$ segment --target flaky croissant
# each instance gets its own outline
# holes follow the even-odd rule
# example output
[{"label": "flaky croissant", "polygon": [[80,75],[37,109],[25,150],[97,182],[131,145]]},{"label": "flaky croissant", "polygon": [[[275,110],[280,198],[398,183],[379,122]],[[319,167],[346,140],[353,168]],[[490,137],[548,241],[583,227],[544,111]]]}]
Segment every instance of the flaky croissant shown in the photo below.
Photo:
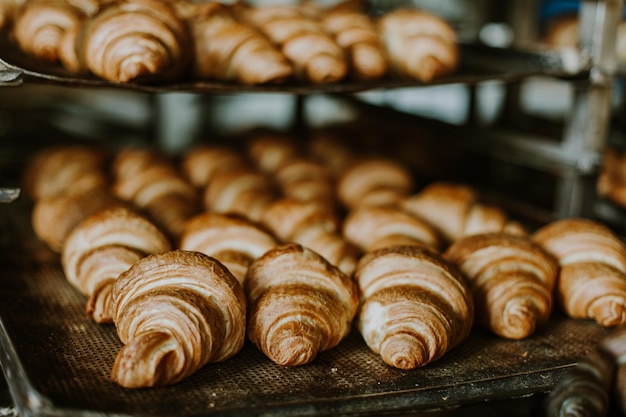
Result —
[{"label": "flaky croissant", "polygon": [[556,284],[558,272],[558,265],[555,259],[542,248],[527,237],[514,236],[500,232],[474,235],[463,238],[452,244],[445,252],[445,257],[458,266],[468,278],[472,291],[476,308],[476,322],[500,336],[511,339],[522,339],[531,335],[538,326],[546,322],[550,316],[553,304],[553,290]]},{"label": "flaky croissant", "polygon": [[171,385],[191,375],[210,362],[222,361],[233,356],[241,350],[245,339],[246,303],[242,287],[235,277],[220,263],[214,259],[198,252],[175,250],[145,257],[136,263],[116,280],[112,292],[112,313],[118,336],[124,344],[116,359],[111,372],[111,380],[126,388],[136,388]]},{"label": "flaky croissant", "polygon": [[286,132],[268,129],[255,129],[247,134],[245,145],[246,155],[260,171],[269,175],[273,175],[280,166],[286,161],[300,154],[300,148],[296,137]]},{"label": "flaky croissant", "polygon": [[250,263],[279,244],[272,234],[246,219],[237,215],[212,212],[204,212],[193,217],[188,220],[181,235],[179,245],[179,249],[198,251],[215,258],[227,267],[239,281],[243,284]]},{"label": "flaky croissant", "polygon": [[184,2],[189,7],[187,20],[190,24],[195,47],[193,63],[194,75],[201,79],[213,79],[223,81],[233,81],[248,85],[279,83],[284,81],[293,75],[293,68],[286,58],[268,38],[248,23],[239,21],[232,16],[228,6],[215,2],[200,3]]},{"label": "flaky croissant", "polygon": [[568,218],[554,221],[533,232],[532,238],[540,245],[555,256],[560,265],[560,269],[556,297],[566,313],[575,318],[591,318],[603,326],[614,326],[626,323],[626,246],[613,231],[602,223],[593,220],[581,218]]},{"label": "flaky croissant", "polygon": [[424,366],[439,358],[466,338],[471,331],[473,320],[473,302],[469,288],[462,274],[450,263],[437,254],[422,247],[413,245],[388,247],[368,253],[360,259],[355,275],[361,293],[361,305],[357,325],[366,343],[372,351],[379,354],[385,363],[393,367],[406,370]]},{"label": "flaky croissant", "polygon": [[170,2],[157,0],[120,0],[111,2],[100,9],[97,13],[85,20],[76,39],[76,50],[81,67],[106,80],[119,83],[138,82],[170,81],[179,79],[188,69],[191,57],[190,34],[187,26]]},{"label": "flaky croissant", "polygon": [[450,73],[458,66],[459,56],[456,33],[446,21],[430,13],[412,8],[399,8],[383,14],[378,21],[378,31],[392,70],[398,74],[421,81],[426,82]]},{"label": "flaky croissant", "polygon": [[287,198],[320,205],[332,209],[336,206],[335,197],[335,187],[333,175],[329,168],[322,163],[309,157],[302,156],[291,158],[283,162],[276,170],[273,175],[274,179],[281,191],[283,196]]},{"label": "flaky croissant", "polygon": [[338,219],[334,212],[319,205],[286,198],[281,198],[271,203],[262,214],[259,222],[283,242],[293,242],[298,243],[317,252],[327,260],[349,276],[354,272],[358,256],[355,246],[351,244],[342,236]]},{"label": "flaky croissant", "polygon": [[241,19],[252,24],[268,37],[274,44],[278,46],[284,55],[294,67],[294,73],[297,78],[316,84],[320,84],[337,82],[345,78],[348,72],[348,66],[343,50],[329,34],[325,32],[318,21],[305,13],[296,5],[261,5],[250,7],[239,7],[237,12]]},{"label": "flaky croissant", "polygon": [[114,208],[97,212],[81,221],[72,231],[66,240],[61,256],[62,266],[67,280],[82,293],[89,297],[86,308],[86,314],[98,323],[112,322],[110,293],[114,281],[133,264],[146,255],[168,251],[171,247],[168,238],[148,219],[127,208]]},{"label": "flaky croissant", "polygon": [[303,365],[312,362],[320,352],[333,348],[349,333],[352,321],[358,306],[357,288],[351,278],[329,263],[316,252],[294,243],[279,246],[267,252],[251,264],[245,282],[246,293],[249,304],[248,337],[268,358],[279,365],[292,366]]},{"label": "flaky croissant", "polygon": [[248,164],[243,155],[235,149],[229,147],[217,145],[202,145],[192,149],[185,154],[181,163],[181,169],[186,178],[196,187],[200,189],[206,188],[212,179],[226,172],[243,168]]}]

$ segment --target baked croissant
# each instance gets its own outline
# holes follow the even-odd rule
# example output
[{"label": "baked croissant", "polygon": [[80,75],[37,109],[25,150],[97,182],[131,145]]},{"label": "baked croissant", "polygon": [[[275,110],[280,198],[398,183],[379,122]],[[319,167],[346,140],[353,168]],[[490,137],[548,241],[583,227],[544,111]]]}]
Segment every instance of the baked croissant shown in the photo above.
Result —
[{"label": "baked croissant", "polygon": [[78,193],[64,194],[54,197],[40,199],[35,202],[31,215],[31,223],[36,236],[55,252],[61,253],[68,236],[81,221],[91,215],[101,210],[117,207],[124,207],[128,206],[111,194],[108,189],[94,188]]},{"label": "baked croissant", "polygon": [[555,256],[561,266],[556,293],[556,297],[566,313],[573,318],[591,318],[602,326],[614,326],[626,323],[626,246],[613,231],[600,222],[582,218],[570,218],[553,221],[533,233],[532,238],[540,245]]},{"label": "baked croissant", "polygon": [[111,372],[111,380],[126,388],[136,388],[171,385],[188,377],[207,364],[228,359],[240,351],[245,341],[246,303],[242,287],[235,277],[219,262],[208,256],[198,252],[176,250],[144,257],[116,280],[112,290],[112,313],[118,336],[124,345],[118,354]]},{"label": "baked croissant", "polygon": [[273,177],[285,198],[293,199],[314,204],[318,204],[324,207],[333,208],[336,206],[335,197],[335,188],[334,179],[329,168],[312,158],[302,156],[292,158],[282,163],[275,171]]},{"label": "baked croissant", "polygon": [[335,213],[319,205],[286,198],[281,198],[271,203],[263,213],[259,221],[261,225],[268,229],[283,242],[294,242],[302,245],[317,252],[347,275],[352,276],[357,260],[356,248],[344,239],[339,228],[339,221]]},{"label": "baked croissant", "polygon": [[319,353],[335,347],[350,331],[352,321],[358,307],[358,297],[356,287],[351,278],[329,263],[316,252],[295,243],[290,243],[275,247],[253,262],[248,271],[245,288],[249,304],[248,337],[268,358],[279,365],[292,366],[303,365],[312,362]]},{"label": "baked croissant", "polygon": [[35,201],[64,194],[79,193],[90,189],[107,187],[110,181],[108,172],[109,155],[103,150],[95,147],[79,145],[59,145],[45,148],[34,155],[28,162],[24,174],[23,183],[26,193]]},{"label": "baked croissant", "polygon": [[415,184],[412,174],[405,166],[394,160],[381,157],[371,157],[356,160],[341,173],[337,180],[337,196],[342,204],[349,209],[364,205],[378,205],[397,204],[400,200],[409,195]]},{"label": "baked croissant", "polygon": [[429,184],[417,193],[407,197],[400,203],[404,209],[428,222],[439,232],[449,244],[465,236],[477,234],[496,232],[504,232],[515,235],[528,235],[526,229],[520,224],[510,219],[506,213],[499,207],[482,203],[473,188],[464,184],[440,181]]},{"label": "baked croissant", "polygon": [[3,0],[0,4],[0,33],[6,30],[7,32],[12,26],[15,18],[21,5],[26,1],[24,0]]},{"label": "baked croissant", "polygon": [[394,206],[363,206],[349,212],[344,220],[342,234],[350,242],[358,247],[364,252],[369,252],[389,246],[400,245],[423,245],[437,251],[441,249],[442,243],[440,236],[429,224],[401,209]]},{"label": "baked croissant", "polygon": [[198,192],[192,184],[186,179],[173,162],[157,152],[149,149],[143,149],[123,148],[117,152],[112,164],[113,182],[112,187],[113,193],[122,200],[133,204],[140,209],[145,211],[156,224],[173,238],[177,238],[181,232],[185,221],[200,210],[200,204]]},{"label": "baked croissant", "polygon": [[294,74],[297,78],[315,84],[321,84],[337,82],[345,78],[348,71],[348,65],[343,50],[330,35],[325,32],[319,22],[304,12],[296,5],[272,5],[268,6],[239,7],[238,14],[241,19],[253,25],[263,33],[278,47],[294,68]]},{"label": "baked croissant", "polygon": [[70,0],[28,0],[23,3],[14,18],[13,37],[21,50],[39,59],[49,62],[60,62],[65,68],[74,72],[80,71],[80,67],[74,46],[79,31],[86,19],[97,11],[99,2],[95,0],[74,1]]},{"label": "baked croissant", "polygon": [[286,161],[298,156],[300,151],[296,138],[289,134],[284,132],[262,129],[264,130],[255,130],[249,133],[245,144],[247,157],[254,163],[255,167],[266,174],[273,175],[280,166]]},{"label": "baked croissant", "polygon": [[181,165],[182,172],[192,185],[200,189],[206,188],[212,179],[226,172],[238,169],[244,168],[248,163],[241,153],[229,147],[216,145],[202,145],[191,150],[184,155]]},{"label": "baked croissant", "polygon": [[61,260],[64,272],[68,281],[82,293],[89,297],[86,308],[87,315],[99,323],[111,322],[111,288],[117,277],[146,255],[168,251],[171,247],[167,237],[148,219],[127,208],[115,208],[100,211],[84,219],[75,227],[67,238],[63,248]]},{"label": "baked croissant", "polygon": [[537,327],[547,321],[551,313],[553,302],[553,290],[557,281],[558,265],[554,258],[528,237],[514,236],[503,233],[486,233],[462,238],[451,245],[445,252],[445,257],[456,265],[468,278],[472,291],[476,308],[476,322],[499,336],[510,339],[522,339],[531,335]]},{"label": "baked croissant", "polygon": [[193,66],[195,76],[201,79],[214,79],[224,81],[235,81],[242,84],[251,85],[274,83],[280,83],[291,77],[294,69],[284,56],[270,40],[249,24],[239,21],[232,16],[228,7],[217,2],[201,3],[183,2],[189,7],[187,20],[190,25],[195,47]]},{"label": "baked croissant", "polygon": [[189,250],[201,252],[218,260],[243,284],[250,263],[279,244],[273,235],[245,218],[231,214],[226,214],[211,212],[206,212],[197,215],[188,220],[180,237],[179,248],[183,250]]},{"label": "baked croissant", "polygon": [[610,146],[604,150],[602,165],[598,174],[596,189],[599,195],[606,198],[619,205],[626,207],[626,153]]},{"label": "baked croissant", "polygon": [[466,338],[471,331],[473,320],[473,301],[465,279],[456,267],[435,253],[422,247],[413,245],[388,247],[367,253],[359,261],[355,274],[361,296],[361,304],[357,325],[368,347],[380,356],[384,362],[393,367],[408,370],[427,365],[439,358]]},{"label": "baked croissant", "polygon": [[179,79],[188,69],[191,57],[191,37],[187,26],[170,2],[157,0],[120,0],[109,3],[84,22],[76,40],[76,49],[81,67],[106,80],[117,83],[138,82],[169,81]]},{"label": "baked croissant", "polygon": [[353,78],[361,80],[372,80],[381,78],[387,74],[388,66],[386,57],[379,37],[374,19],[359,8],[349,5],[350,2],[344,2],[324,11],[320,18],[325,31],[332,34],[337,44],[345,50],[348,58],[350,72]]},{"label": "baked croissant", "polygon": [[389,62],[390,68],[397,74],[424,82],[428,82],[454,71],[458,65],[459,57],[456,33],[446,21],[430,13],[412,8],[399,8],[383,14],[378,21],[378,32]]}]

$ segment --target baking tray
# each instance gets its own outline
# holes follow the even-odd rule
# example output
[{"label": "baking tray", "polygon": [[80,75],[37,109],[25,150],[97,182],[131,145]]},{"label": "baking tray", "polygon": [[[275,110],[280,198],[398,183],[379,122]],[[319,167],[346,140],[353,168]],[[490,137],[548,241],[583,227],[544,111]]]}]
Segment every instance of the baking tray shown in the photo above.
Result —
[{"label": "baking tray", "polygon": [[293,368],[275,365],[248,342],[239,354],[223,363],[209,364],[184,381],[169,387],[132,390],[122,388],[109,381],[109,373],[120,344],[112,325],[97,325],[84,315],[84,299],[64,278],[58,257],[34,238],[29,221],[30,208],[25,198],[13,203],[0,205],[1,267],[0,276],[0,362],[20,416],[191,416],[282,416],[415,415],[437,410],[448,410],[477,403],[530,397],[548,392],[570,367],[600,340],[606,331],[592,322],[567,319],[555,311],[552,319],[531,337],[521,341],[505,340],[476,328],[469,338],[438,361],[413,371],[402,371],[389,367],[366,347],[358,332],[354,331],[334,349],[321,354],[309,365]]},{"label": "baking tray", "polygon": [[84,88],[118,88],[156,93],[178,92],[215,93],[213,94],[268,92],[295,94],[334,93],[354,93],[378,89],[387,89],[458,83],[471,84],[492,80],[511,82],[535,75],[541,75],[565,78],[588,78],[590,67],[590,59],[574,50],[559,50],[536,46],[523,49],[490,47],[480,44],[463,43],[459,44],[460,58],[460,66],[454,74],[436,79],[427,83],[393,77],[389,77],[382,80],[361,82],[347,80],[337,83],[317,85],[298,83],[286,83],[274,85],[245,86],[241,84],[195,80],[164,84],[113,83],[91,76],[78,76],[68,72],[58,65],[43,63],[23,53],[6,38],[0,39],[0,86],[18,86],[24,83],[41,83]]}]

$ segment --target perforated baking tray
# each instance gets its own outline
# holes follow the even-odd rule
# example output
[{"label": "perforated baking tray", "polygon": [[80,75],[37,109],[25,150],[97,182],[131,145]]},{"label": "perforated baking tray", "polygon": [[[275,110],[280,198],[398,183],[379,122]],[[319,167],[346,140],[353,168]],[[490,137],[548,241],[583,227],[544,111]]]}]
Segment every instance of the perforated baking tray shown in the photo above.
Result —
[{"label": "perforated baking tray", "polygon": [[358,333],[354,332],[336,348],[320,355],[311,365],[295,368],[281,367],[272,363],[252,345],[247,344],[238,355],[222,363],[208,365],[189,378],[174,386],[154,389],[126,390],[108,381],[110,368],[121,345],[112,325],[96,325],[84,315],[84,298],[65,281],[58,258],[34,238],[29,224],[29,207],[22,199],[15,203],[0,205],[1,264],[0,277],[0,361],[16,406],[22,416],[279,416],[315,415],[320,416],[365,415],[376,416],[451,408],[484,401],[526,397],[547,392],[563,374],[601,338],[605,331],[590,321],[574,321],[555,314],[553,319],[532,337],[522,341],[506,341],[476,328],[469,339],[435,363],[409,372],[393,369],[383,364],[379,357],[368,350]]}]

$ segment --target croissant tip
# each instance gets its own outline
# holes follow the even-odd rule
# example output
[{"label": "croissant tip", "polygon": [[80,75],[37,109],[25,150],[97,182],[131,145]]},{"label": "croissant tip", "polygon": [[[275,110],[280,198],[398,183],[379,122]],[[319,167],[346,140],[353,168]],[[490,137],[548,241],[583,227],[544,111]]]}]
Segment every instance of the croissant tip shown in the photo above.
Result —
[{"label": "croissant tip", "polygon": [[606,300],[602,303],[591,307],[590,315],[597,323],[599,325],[603,327],[615,327],[626,323],[626,306],[623,299],[611,300],[607,302]]},{"label": "croissant tip", "polygon": [[388,364],[396,368],[404,370],[410,370],[425,365],[429,360],[428,348],[419,341],[407,334],[398,334],[387,338],[383,343],[381,347],[380,353],[384,361]]},{"label": "croissant tip", "polygon": [[284,338],[270,347],[269,356],[275,362],[280,365],[289,366],[298,366],[308,364],[316,357],[319,347],[317,341],[305,336],[299,335],[295,335]]},{"label": "croissant tip", "polygon": [[541,315],[537,308],[531,303],[516,303],[506,309],[503,313],[503,322],[506,324],[495,330],[502,336],[509,339],[520,340],[529,336],[534,332],[537,325],[541,320]]}]

